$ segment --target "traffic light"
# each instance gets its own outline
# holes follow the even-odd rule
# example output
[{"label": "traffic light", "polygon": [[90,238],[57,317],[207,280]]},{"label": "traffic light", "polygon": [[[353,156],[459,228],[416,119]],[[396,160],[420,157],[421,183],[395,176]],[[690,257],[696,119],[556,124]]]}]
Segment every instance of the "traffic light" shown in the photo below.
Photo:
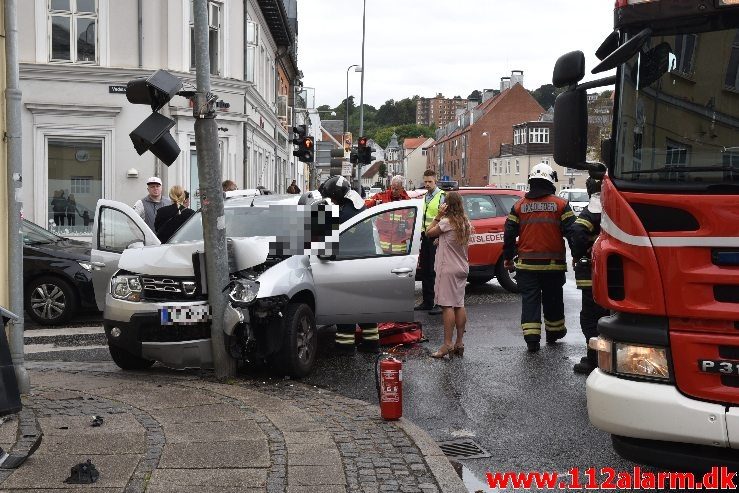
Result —
[{"label": "traffic light", "polygon": [[350,159],[349,159],[351,164],[356,164],[359,162],[358,155],[357,147],[356,146],[351,148],[350,155]]},{"label": "traffic light", "polygon": [[359,137],[358,142],[357,154],[358,158],[358,162],[362,164],[370,164],[374,160],[374,156],[372,153],[373,149],[368,145],[368,139],[365,137]]},{"label": "traffic light", "polygon": [[177,158],[181,150],[169,132],[176,122],[157,112],[172,99],[182,88],[182,83],[180,79],[163,70],[159,70],[147,78],[135,79],[128,82],[126,90],[126,94],[128,101],[134,104],[147,104],[151,106],[153,113],[148,117],[134,130],[129,134],[135,149],[140,156],[148,150],[169,167]]},{"label": "traffic light", "polygon": [[314,162],[314,137],[306,136],[307,130],[306,125],[301,125],[293,127],[293,138],[292,143],[298,147],[298,149],[293,151],[294,156],[298,157],[299,161],[309,163]]},{"label": "traffic light", "polygon": [[335,149],[331,149],[330,154],[331,157],[330,162],[330,174],[333,176],[338,176],[342,175],[342,169],[344,161],[344,151],[340,148]]}]

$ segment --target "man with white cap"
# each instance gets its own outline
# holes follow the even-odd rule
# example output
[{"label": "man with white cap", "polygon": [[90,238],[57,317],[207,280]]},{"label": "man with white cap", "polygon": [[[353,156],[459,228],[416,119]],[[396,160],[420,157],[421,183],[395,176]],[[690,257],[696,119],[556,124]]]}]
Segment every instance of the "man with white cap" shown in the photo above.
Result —
[{"label": "man with white cap", "polygon": [[162,197],[162,182],[160,178],[152,176],[147,181],[147,185],[148,195],[136,202],[133,208],[153,231],[155,222],[156,214],[159,209],[172,203],[170,199],[166,197]]}]

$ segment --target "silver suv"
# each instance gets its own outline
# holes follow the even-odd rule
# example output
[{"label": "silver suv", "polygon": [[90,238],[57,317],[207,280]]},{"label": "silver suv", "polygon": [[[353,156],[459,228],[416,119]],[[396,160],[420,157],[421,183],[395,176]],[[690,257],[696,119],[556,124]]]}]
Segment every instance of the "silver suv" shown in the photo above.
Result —
[{"label": "silver suv", "polygon": [[[420,242],[422,200],[411,200],[382,204],[362,212],[340,226],[338,249],[330,255],[302,251],[321,238],[320,225],[309,226],[304,203],[315,202],[311,197],[269,195],[225,199],[225,224],[228,243],[231,284],[217,287],[229,300],[225,316],[226,345],[232,356],[245,361],[268,361],[277,372],[297,377],[308,375],[314,366],[317,349],[317,325],[413,320],[414,280]],[[101,199],[96,206],[91,258],[97,304],[104,312],[104,327],[113,361],[122,369],[144,369],[158,361],[172,368],[211,367],[210,313],[205,282],[201,214],[197,213],[164,245],[127,204]],[[413,226],[405,239],[408,254],[384,252],[378,232],[394,220]]]}]

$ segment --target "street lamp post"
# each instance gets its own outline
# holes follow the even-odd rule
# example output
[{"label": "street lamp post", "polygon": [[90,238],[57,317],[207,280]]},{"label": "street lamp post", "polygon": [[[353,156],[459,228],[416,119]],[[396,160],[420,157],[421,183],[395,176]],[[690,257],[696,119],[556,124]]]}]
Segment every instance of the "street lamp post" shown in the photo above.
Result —
[{"label": "street lamp post", "polygon": [[349,72],[352,67],[356,67],[355,72],[362,72],[362,67],[356,64],[352,64],[347,68],[346,81],[346,96],[345,105],[346,103],[345,117],[344,134],[348,133],[349,129],[349,102],[348,98],[349,96]]},{"label": "street lamp post", "polygon": [[[360,136],[364,136],[364,125],[363,118],[364,114],[363,109],[363,92],[364,86],[365,64],[365,60],[364,56],[365,52],[365,28],[366,0],[363,0],[362,43],[361,65],[362,69],[360,87],[360,127],[359,132]],[[356,177],[356,189],[361,191],[361,164],[357,164]]]},{"label": "street lamp post", "polygon": [[488,173],[489,177],[492,177],[491,162],[491,134],[489,131],[485,131],[480,135],[489,137],[488,138]]}]

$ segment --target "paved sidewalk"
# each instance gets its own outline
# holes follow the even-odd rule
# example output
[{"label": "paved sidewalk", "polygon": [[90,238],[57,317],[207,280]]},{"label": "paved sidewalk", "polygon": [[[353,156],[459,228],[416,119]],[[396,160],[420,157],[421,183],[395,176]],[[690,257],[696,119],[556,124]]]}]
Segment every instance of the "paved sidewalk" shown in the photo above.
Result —
[{"label": "paved sidewalk", "polygon": [[[375,406],[290,380],[259,381],[236,379],[226,384],[217,383],[209,374],[174,372],[160,367],[141,373],[119,371],[112,363],[38,362],[28,362],[33,391],[24,398],[24,412],[0,425],[0,445],[8,450],[31,427],[38,427],[45,433],[40,449],[17,470],[0,470],[0,491],[86,491],[107,492],[299,492],[303,493],[366,492],[466,492],[450,463],[429,435],[408,421],[384,422]],[[94,485],[69,485],[64,483],[73,465],[90,459],[101,475]],[[93,415],[103,416],[103,426],[91,427]]]}]

